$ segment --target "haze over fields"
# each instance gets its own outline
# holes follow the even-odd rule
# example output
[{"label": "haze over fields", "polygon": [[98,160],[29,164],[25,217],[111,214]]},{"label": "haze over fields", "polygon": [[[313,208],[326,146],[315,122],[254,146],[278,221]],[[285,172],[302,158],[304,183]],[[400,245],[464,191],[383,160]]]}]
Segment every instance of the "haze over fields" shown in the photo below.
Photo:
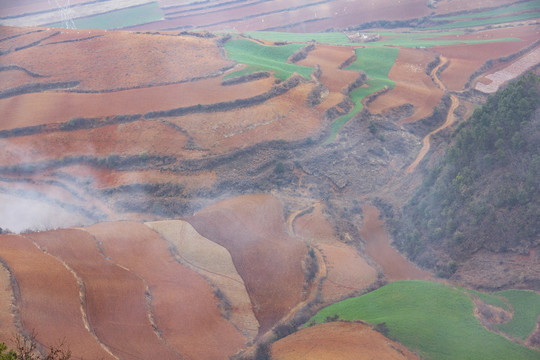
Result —
[{"label": "haze over fields", "polygon": [[0,342],[17,349],[17,338],[35,341],[37,358],[42,358],[63,339],[73,359],[509,359],[540,358],[540,110],[540,1],[483,0],[377,1],[324,0],[274,1],[178,1],[0,0]]}]

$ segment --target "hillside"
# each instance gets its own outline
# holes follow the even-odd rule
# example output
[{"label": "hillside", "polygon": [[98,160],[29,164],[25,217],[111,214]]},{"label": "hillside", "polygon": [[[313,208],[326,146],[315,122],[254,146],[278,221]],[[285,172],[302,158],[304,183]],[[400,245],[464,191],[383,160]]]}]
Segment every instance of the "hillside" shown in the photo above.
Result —
[{"label": "hillside", "polygon": [[[536,151],[540,146],[539,118],[540,91],[538,75],[529,74],[489,97],[484,105],[476,110],[471,118],[457,128],[452,137],[452,145],[442,160],[426,169],[429,173],[421,186],[405,208],[402,221],[409,225],[400,232],[398,244],[410,257],[425,266],[438,269],[442,276],[460,279],[461,272],[454,273],[463,264],[474,259],[474,255],[482,251],[497,254],[521,255],[534,257],[537,248],[540,231],[539,203],[540,205],[539,160]],[[479,282],[482,286],[495,288],[515,281],[507,278],[504,274],[490,276],[490,284]],[[523,273],[520,281],[523,285],[536,287],[537,273]],[[500,267],[509,266],[501,263]]]},{"label": "hillside", "polygon": [[[507,357],[535,358],[538,348],[538,294],[539,286],[537,150],[540,5],[537,0],[513,2],[500,0],[372,1],[180,1],[0,0],[0,341],[16,347],[12,333],[29,340],[34,330],[39,352],[45,356],[46,348],[64,338],[75,359],[102,358],[223,359],[348,357],[351,353],[387,359],[431,359],[442,353],[465,359],[465,353],[486,357],[473,348],[482,341],[472,335],[455,354],[447,346],[464,334],[477,333]],[[380,308],[387,327],[367,316],[303,328],[319,312],[358,298]],[[416,340],[401,336],[420,311],[410,306],[398,312],[392,298],[422,305],[430,314],[449,313],[442,298],[455,299],[458,318],[441,317],[439,322],[422,321],[436,339],[413,327]]]}]

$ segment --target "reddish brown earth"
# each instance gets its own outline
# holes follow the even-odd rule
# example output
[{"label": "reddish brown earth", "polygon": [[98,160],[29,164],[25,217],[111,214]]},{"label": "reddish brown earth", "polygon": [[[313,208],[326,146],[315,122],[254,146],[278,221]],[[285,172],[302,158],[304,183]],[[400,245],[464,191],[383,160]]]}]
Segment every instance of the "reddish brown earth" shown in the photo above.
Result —
[{"label": "reddish brown earth", "polygon": [[116,223],[102,223],[85,229],[96,238],[104,254],[120,266],[127,269],[144,281],[151,298],[150,303],[153,319],[161,336],[171,348],[184,357],[196,359],[208,359],[227,358],[240,350],[244,345],[244,339],[240,332],[219,313],[216,300],[209,285],[203,277],[175,261],[168,248],[168,244],[155,232],[143,224],[131,222],[118,222]]},{"label": "reddish brown earth", "polygon": [[368,325],[360,323],[336,322],[330,322],[312,326],[299,331],[274,343],[271,348],[272,358],[279,360],[302,360],[306,359],[317,360],[334,359],[332,360],[348,359],[369,360],[373,359],[390,360],[398,359],[419,360],[417,356],[401,345],[386,338]]},{"label": "reddish brown earth", "polygon": [[365,250],[368,256],[369,256],[380,265],[387,278],[392,281],[401,280],[429,280],[433,278],[429,273],[418,268],[412,263],[408,261],[392,247],[387,233],[383,226],[383,222],[379,217],[379,211],[376,207],[369,205],[363,206],[364,224],[360,230],[360,234],[365,242]]},{"label": "reddish brown earth", "polygon": [[389,73],[389,79],[396,82],[396,86],[382,96],[377,97],[368,107],[371,112],[376,113],[384,113],[395,107],[406,104],[411,104],[415,107],[413,115],[404,119],[400,120],[400,123],[412,122],[430,115],[433,111],[433,107],[437,105],[443,94],[443,90],[437,87],[425,70],[428,64],[435,59],[435,54],[427,50],[421,50],[409,48],[400,48],[398,56]]},{"label": "reddish brown earth", "polygon": [[270,90],[275,79],[268,78],[232,86],[221,86],[221,77],[184,83],[120,91],[110,93],[88,94],[64,92],[52,92],[25,94],[0,100],[0,111],[10,120],[2,123],[0,129],[6,129],[18,127],[60,122],[65,122],[74,117],[103,117],[121,114],[125,115],[144,114],[156,111],[192,106],[232,101],[238,99],[260,95]]},{"label": "reddish brown earth", "polygon": [[244,282],[234,266],[230,253],[223,247],[203,237],[187,222],[180,220],[168,220],[144,223],[159,233],[175,251],[175,259],[184,265],[202,275],[211,284],[214,289],[219,289],[231,307],[220,305],[222,313],[240,330],[246,334],[246,338],[250,343],[257,336],[259,325],[254,315],[249,296],[246,290]]},{"label": "reddish brown earth", "polygon": [[[223,59],[215,42],[217,38],[201,38],[193,36],[173,36],[163,34],[153,35],[118,31],[112,32],[97,30],[87,30],[51,29],[9,40],[7,44],[0,45],[2,51],[12,51],[2,57],[3,63],[17,65],[39,74],[46,75],[46,82],[81,81],[77,89],[94,90],[117,89],[184,81],[218,72],[223,68],[233,66],[233,61]],[[34,37],[42,38],[52,36],[48,44],[38,45],[17,51],[14,49],[25,43],[29,44],[35,41]],[[79,38],[93,38],[76,42],[62,42],[73,38],[73,33],[80,32]],[[54,39],[60,43],[54,44],[50,42]],[[52,35],[59,31],[57,35]]]},{"label": "reddish brown earth", "polygon": [[377,280],[377,272],[375,268],[369,265],[354,246],[349,245],[337,240],[335,232],[332,226],[322,212],[323,206],[319,204],[315,206],[313,211],[296,218],[294,222],[294,228],[296,235],[301,237],[305,241],[318,249],[323,254],[326,270],[326,278],[324,279],[321,291],[323,302],[330,303],[340,300],[347,295],[361,290],[373,283]]},{"label": "reddish brown earth", "polygon": [[[458,91],[462,89],[472,73],[490,59],[497,59],[515,53],[528,46],[537,39],[538,34],[533,31],[515,30],[516,34],[512,36],[511,31],[515,28],[511,28],[505,35],[507,37],[518,37],[524,39],[521,41],[514,41],[487,43],[471,45],[460,44],[456,45],[438,46],[433,48],[435,51],[450,60],[450,65],[441,74],[441,79],[447,86],[449,90]],[[528,35],[522,35],[524,31]]]},{"label": "reddish brown earth", "polygon": [[186,130],[193,138],[196,144],[205,149],[209,149],[213,154],[227,152],[236,148],[241,148],[272,139],[295,140],[306,138],[316,133],[324,123],[319,108],[310,108],[305,103],[306,96],[314,85],[309,83],[301,84],[282,95],[273,98],[261,104],[229,111],[194,114],[180,117],[172,117],[166,119]]},{"label": "reddish brown earth", "polygon": [[335,46],[321,44],[317,44],[314,50],[310,51],[305,59],[298,62],[297,64],[312,67],[319,65],[322,73],[319,80],[331,92],[339,92],[345,88],[357,77],[359,73],[355,71],[345,70],[339,69],[340,65],[356,54],[353,47]]},{"label": "reddish brown earth", "polygon": [[[65,262],[80,278],[84,285],[85,300],[84,307],[89,326],[98,338],[108,349],[114,355],[123,358],[132,358],[136,356],[146,358],[157,356],[163,358],[173,358],[177,355],[161,341],[153,330],[148,315],[145,284],[136,274],[108,260],[100,251],[98,244],[92,236],[84,230],[70,229],[35,233],[29,235],[41,248]],[[65,331],[62,336],[56,334],[57,339],[67,335]]]},{"label": "reddish brown earth", "polygon": [[[29,332],[33,330],[37,333],[36,339],[42,344],[55,344],[65,337],[75,358],[99,358],[110,359],[111,357],[85,327],[82,316],[79,295],[79,288],[75,276],[59,261],[45,252],[37,248],[31,241],[24,237],[13,235],[2,235],[0,239],[0,256],[15,277],[17,282],[16,301],[22,328]],[[68,249],[68,244],[62,245]]]},{"label": "reddish brown earth", "polygon": [[227,248],[239,273],[244,280],[253,305],[255,314],[260,324],[260,334],[270,329],[277,321],[288,313],[294,305],[302,300],[302,291],[304,276],[301,263],[307,253],[305,245],[299,240],[289,237],[285,232],[282,205],[277,199],[270,195],[257,194],[236,197],[219,202],[196,213],[193,217],[186,219],[201,235]]},{"label": "reddish brown earth", "polygon": [[0,263],[0,341],[4,342],[9,348],[14,348],[13,335],[18,332],[15,326],[14,301],[15,302],[13,288],[11,282],[11,275],[3,263]]}]

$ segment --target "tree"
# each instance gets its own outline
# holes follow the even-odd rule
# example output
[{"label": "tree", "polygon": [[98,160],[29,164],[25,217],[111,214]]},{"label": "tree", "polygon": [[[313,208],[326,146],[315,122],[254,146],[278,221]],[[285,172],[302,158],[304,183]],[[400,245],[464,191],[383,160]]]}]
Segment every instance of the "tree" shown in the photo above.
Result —
[{"label": "tree", "polygon": [[38,351],[38,345],[35,332],[32,332],[27,338],[19,334],[15,334],[13,341],[16,349],[7,351],[6,343],[0,342],[0,360],[69,360],[71,357],[71,352],[64,342],[65,341],[61,341],[56,345],[52,345],[48,347],[45,356]]}]

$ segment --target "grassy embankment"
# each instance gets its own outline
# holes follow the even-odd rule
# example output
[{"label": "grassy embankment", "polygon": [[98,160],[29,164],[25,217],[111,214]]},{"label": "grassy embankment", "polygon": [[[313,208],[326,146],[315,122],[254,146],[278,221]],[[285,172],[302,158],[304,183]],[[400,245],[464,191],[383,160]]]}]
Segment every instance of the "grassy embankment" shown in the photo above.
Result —
[{"label": "grassy embankment", "polygon": [[[120,9],[96,15],[75,19],[73,21],[77,29],[100,29],[105,30],[116,29],[156,21],[163,19],[163,12],[157,2],[151,2],[143,5]],[[64,28],[67,26],[63,21],[49,25],[52,27]]]},{"label": "grassy embankment", "polygon": [[[324,308],[311,319],[308,324],[321,323],[337,315],[339,319],[351,321],[362,320],[387,331],[387,335],[416,352],[424,359],[493,359],[538,359],[539,353],[524,346],[515,343],[500,335],[485,329],[474,315],[474,304],[465,289],[448,286],[440,283],[421,281],[399,281],[387,285],[365,295],[345,300]],[[521,312],[521,304],[516,303],[515,313]],[[526,322],[519,315],[519,324]],[[495,297],[485,293],[483,297]],[[522,298],[521,291],[518,297]]]}]

